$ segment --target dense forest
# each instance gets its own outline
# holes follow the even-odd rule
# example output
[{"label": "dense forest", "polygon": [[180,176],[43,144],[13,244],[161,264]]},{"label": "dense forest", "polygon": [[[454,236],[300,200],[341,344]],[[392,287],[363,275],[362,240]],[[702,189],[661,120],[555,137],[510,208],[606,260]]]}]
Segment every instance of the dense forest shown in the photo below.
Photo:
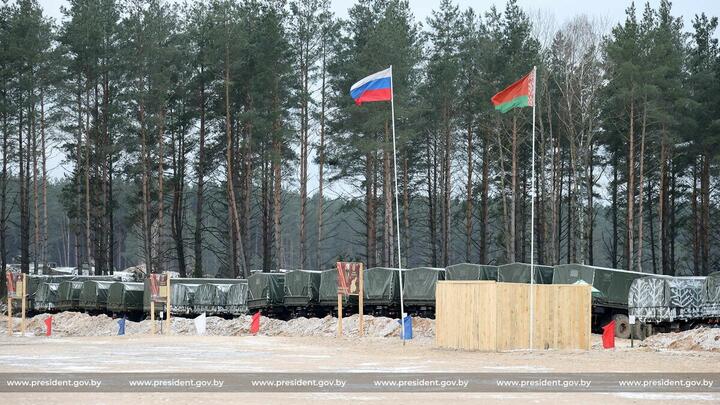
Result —
[{"label": "dense forest", "polygon": [[[609,27],[599,17],[580,15],[557,26],[522,9],[512,0],[502,9],[461,9],[450,0],[443,0],[426,21],[417,21],[407,0],[358,0],[343,20],[333,14],[328,0],[222,0],[174,2],[155,0],[69,0],[60,22],[49,19],[35,0],[19,0],[0,4],[0,120],[2,140],[0,191],[0,256],[3,274],[10,263],[20,263],[23,272],[52,261],[64,266],[91,265],[99,275],[146,262],[152,271],[176,270],[183,275],[247,276],[251,269],[328,268],[337,259],[361,260],[369,266],[443,266],[463,261],[499,264],[530,259],[530,232],[535,232],[535,261],[547,264],[576,262],[664,274],[705,274],[720,269],[718,177],[720,129],[720,61],[715,16],[693,15],[687,28],[665,0],[656,7],[629,4],[624,21]],[[402,258],[396,257],[392,140],[389,102],[355,105],[348,93],[353,82],[393,65]],[[537,154],[530,156],[532,109],[515,109],[505,115],[493,110],[490,98],[537,65],[536,122]],[[49,176],[48,158],[59,150],[64,158],[65,178]],[[535,159],[537,192],[531,195],[531,159]],[[535,198],[535,224],[530,223],[531,198]]]}]

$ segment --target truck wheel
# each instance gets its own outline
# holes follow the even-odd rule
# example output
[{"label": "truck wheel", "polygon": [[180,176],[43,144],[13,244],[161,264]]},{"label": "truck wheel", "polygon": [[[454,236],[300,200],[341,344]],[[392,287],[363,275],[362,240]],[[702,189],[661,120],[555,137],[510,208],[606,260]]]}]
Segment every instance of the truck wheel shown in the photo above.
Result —
[{"label": "truck wheel", "polygon": [[612,317],[616,324],[615,327],[615,336],[619,338],[625,339],[629,339],[630,337],[631,330],[628,316],[624,314],[616,314]]}]

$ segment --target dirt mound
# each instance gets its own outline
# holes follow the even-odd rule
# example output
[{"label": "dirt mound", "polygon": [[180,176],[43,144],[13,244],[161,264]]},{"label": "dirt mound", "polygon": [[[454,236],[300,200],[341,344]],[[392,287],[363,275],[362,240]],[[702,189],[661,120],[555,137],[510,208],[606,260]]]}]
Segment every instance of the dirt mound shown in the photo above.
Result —
[{"label": "dirt mound", "polygon": [[[87,314],[75,312],[62,312],[53,315],[53,336],[110,336],[118,334],[118,320],[105,315],[91,316]],[[259,335],[276,336],[334,336],[337,332],[337,318],[329,316],[323,318],[297,318],[285,321],[265,317],[261,317]],[[236,336],[249,334],[251,316],[245,315],[230,319],[211,317],[206,318],[206,334],[218,336]],[[399,337],[400,327],[398,320],[384,317],[364,316],[365,336],[372,337]],[[171,321],[172,333],[178,335],[195,335],[196,331],[193,319],[174,317]],[[415,337],[434,337],[434,320],[423,318],[413,318],[413,333]],[[45,334],[45,321],[51,314],[40,314],[27,320],[26,329],[29,334],[40,336]],[[127,321],[125,331],[127,335],[149,334],[151,330],[151,320],[144,320],[139,322]],[[353,337],[358,336],[358,314],[343,318],[343,335]],[[166,324],[156,321],[156,330],[159,331]],[[19,330],[20,319],[15,318],[15,331]],[[5,322],[0,324],[0,333],[5,333]]]},{"label": "dirt mound", "polygon": [[657,350],[699,351],[720,352],[720,328],[699,328],[686,331],[674,333],[663,333],[654,335],[644,340],[640,345]]}]

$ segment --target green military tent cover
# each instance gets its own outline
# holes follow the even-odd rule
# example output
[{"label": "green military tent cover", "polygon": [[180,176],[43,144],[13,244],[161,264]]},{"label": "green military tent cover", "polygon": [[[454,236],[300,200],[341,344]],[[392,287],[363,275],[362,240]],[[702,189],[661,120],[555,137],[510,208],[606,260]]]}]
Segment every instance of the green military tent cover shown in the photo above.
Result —
[{"label": "green military tent cover", "polygon": [[247,299],[248,287],[247,280],[243,280],[243,283],[232,284],[227,294],[226,301],[226,308],[229,313],[235,315],[243,314],[247,312]]},{"label": "green military tent cover", "polygon": [[38,288],[35,295],[34,308],[37,311],[50,311],[58,309],[59,301],[58,291],[60,283],[42,282]]},{"label": "green military tent cover", "polygon": [[[522,263],[512,263],[499,266],[497,280],[498,282],[521,283],[531,283],[530,267],[531,268],[530,264]],[[534,281],[537,284],[551,284],[553,279],[553,267],[540,265],[534,265],[535,272]]]},{"label": "green military tent cover", "polygon": [[84,281],[80,295],[79,303],[80,307],[86,311],[105,311],[107,308],[107,302],[110,286],[114,283],[111,281],[105,281],[87,280],[89,281]]},{"label": "green military tent cover", "polygon": [[311,305],[315,305],[319,303],[319,294],[322,272],[310,270],[293,270],[285,274],[284,293],[284,305],[288,307],[303,307]]},{"label": "green military tent cover", "polygon": [[249,310],[261,309],[267,307],[278,306],[282,306],[284,301],[284,289],[285,273],[256,272],[248,278],[248,295],[247,304]]},{"label": "green military tent cover", "polygon": [[364,305],[391,305],[399,303],[399,269],[395,268],[374,267],[364,271]]},{"label": "green military tent cover", "polygon": [[[319,296],[319,301],[320,305],[328,307],[337,307],[337,303],[338,289],[337,285],[338,273],[337,269],[330,269],[328,270],[321,271],[320,277]],[[342,296],[343,306],[346,306],[352,304],[357,305],[357,296]]]},{"label": "green military tent cover", "polygon": [[556,265],[554,269],[552,284],[574,284],[580,280],[593,286],[593,303],[612,306],[626,307],[628,304],[628,296],[633,280],[643,277],[648,276],[648,274],[638,272],[575,264]]},{"label": "green military tent cover", "polygon": [[143,311],[143,303],[144,285],[140,282],[115,282],[110,286],[107,301],[107,310],[116,313],[122,313],[139,312]]},{"label": "green military tent cover", "polygon": [[708,318],[720,318],[720,272],[714,272],[706,277],[703,288],[702,295],[702,316]]},{"label": "green military tent cover", "polygon": [[58,308],[63,311],[76,310],[81,309],[79,302],[84,282],[80,281],[64,281],[59,284],[58,291],[58,301],[59,303]]},{"label": "green military tent cover", "polygon": [[420,267],[403,270],[403,287],[404,303],[407,305],[435,305],[435,299],[436,285],[438,280],[444,280],[446,271],[441,268]]},{"label": "green military tent cover", "polygon": [[461,263],[446,267],[446,271],[445,280],[486,280],[497,281],[498,266],[484,265],[466,263]]}]

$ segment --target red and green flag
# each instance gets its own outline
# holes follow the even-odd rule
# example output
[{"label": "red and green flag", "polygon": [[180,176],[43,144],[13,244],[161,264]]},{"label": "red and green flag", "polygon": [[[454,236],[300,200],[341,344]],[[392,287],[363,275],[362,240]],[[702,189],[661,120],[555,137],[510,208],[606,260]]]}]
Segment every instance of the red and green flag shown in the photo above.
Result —
[{"label": "red and green flag", "polygon": [[505,89],[493,96],[491,100],[496,110],[505,113],[516,107],[530,107],[534,106],[535,92],[535,68],[532,71],[522,78],[509,86]]}]

